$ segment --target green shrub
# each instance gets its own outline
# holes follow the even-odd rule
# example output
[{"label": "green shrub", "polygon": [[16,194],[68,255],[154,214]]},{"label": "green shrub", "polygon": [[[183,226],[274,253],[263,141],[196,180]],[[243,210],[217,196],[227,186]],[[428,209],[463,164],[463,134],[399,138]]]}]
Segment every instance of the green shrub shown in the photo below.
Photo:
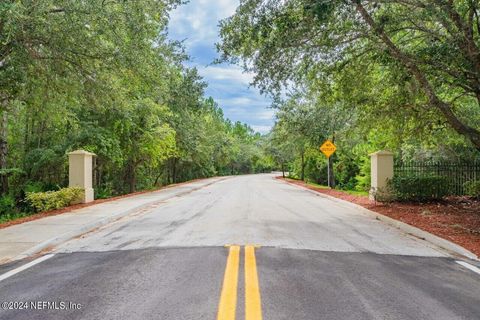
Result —
[{"label": "green shrub", "polygon": [[15,210],[15,198],[9,195],[4,195],[6,196],[0,196],[0,215],[9,214],[14,212]]},{"label": "green shrub", "polygon": [[378,188],[378,189],[373,191],[374,193],[375,201],[386,203],[390,203],[395,201],[397,200],[395,191],[394,191],[391,183],[388,183],[386,187],[382,188]]},{"label": "green shrub", "polygon": [[370,157],[361,157],[360,160],[359,173],[356,175],[355,180],[356,178],[356,183],[355,190],[362,191],[369,191],[371,186],[371,166]]},{"label": "green shrub", "polygon": [[348,190],[355,190],[357,183],[356,176],[359,174],[360,170],[355,158],[346,155],[341,153],[339,153],[338,157],[334,165],[334,171],[336,183],[337,188]]},{"label": "green shrub", "polygon": [[27,193],[34,193],[41,192],[45,190],[45,186],[41,182],[37,181],[33,182],[34,181],[28,181],[23,187],[24,192]]},{"label": "green shrub", "polygon": [[464,185],[464,187],[466,195],[480,199],[480,180],[474,180],[472,181],[467,181]]},{"label": "green shrub", "polygon": [[94,189],[95,195],[95,199],[104,199],[109,198],[115,195],[115,192],[111,183],[106,183],[108,184],[101,185]]},{"label": "green shrub", "polygon": [[399,201],[425,201],[438,200],[450,194],[450,190],[448,180],[444,177],[433,175],[418,176],[412,175],[393,176],[395,177],[389,181],[390,186],[393,190],[395,199]]},{"label": "green shrub", "polygon": [[62,208],[74,203],[78,202],[81,197],[84,193],[84,190],[80,188],[64,188],[57,191],[38,192],[32,193],[27,193],[26,198],[27,202],[38,212],[39,212]]}]

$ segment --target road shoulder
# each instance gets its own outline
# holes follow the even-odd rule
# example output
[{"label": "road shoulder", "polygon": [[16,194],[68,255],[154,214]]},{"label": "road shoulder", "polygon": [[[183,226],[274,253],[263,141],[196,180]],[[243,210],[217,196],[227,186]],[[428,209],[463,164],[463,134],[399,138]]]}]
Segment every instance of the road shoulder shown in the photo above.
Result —
[{"label": "road shoulder", "polygon": [[64,213],[60,215],[50,216],[0,229],[0,264],[27,258],[46,250],[66,241],[136,213],[147,210],[151,207],[156,206],[169,199],[187,194],[227,178],[223,177],[202,180],[156,191],[119,199],[94,205]]},{"label": "road shoulder", "polygon": [[447,240],[408,224],[368,209],[360,205],[322,193],[316,191],[297,183],[293,183],[285,179],[275,179],[291,185],[296,186],[318,196],[330,199],[338,204],[355,210],[399,229],[406,233],[414,236],[418,238],[429,242],[447,251],[458,258],[466,258],[479,261],[479,259],[477,255],[463,247],[448,240]]}]

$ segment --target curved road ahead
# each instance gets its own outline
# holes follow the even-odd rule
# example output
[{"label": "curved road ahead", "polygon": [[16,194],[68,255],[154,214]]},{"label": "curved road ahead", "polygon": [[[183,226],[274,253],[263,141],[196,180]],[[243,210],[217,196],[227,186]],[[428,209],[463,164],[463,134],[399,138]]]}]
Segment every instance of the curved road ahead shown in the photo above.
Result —
[{"label": "curved road ahead", "polygon": [[[217,179],[198,188],[153,204],[113,223],[62,244],[41,258],[40,262],[0,282],[0,302],[10,301],[23,302],[26,310],[0,310],[0,319],[259,319],[438,319],[480,319],[480,275],[459,264],[444,250],[330,199],[274,179],[272,175],[249,175]],[[26,261],[0,267],[0,274],[22,266]]]}]

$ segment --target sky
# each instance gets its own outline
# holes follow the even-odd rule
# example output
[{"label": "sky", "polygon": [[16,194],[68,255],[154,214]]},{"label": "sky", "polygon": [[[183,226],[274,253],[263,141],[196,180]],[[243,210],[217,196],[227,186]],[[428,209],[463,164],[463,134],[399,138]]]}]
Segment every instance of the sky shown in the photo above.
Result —
[{"label": "sky", "polygon": [[233,14],[239,2],[238,0],[191,0],[188,4],[180,6],[171,13],[169,28],[169,39],[183,41],[185,47],[192,60],[187,65],[197,68],[200,74],[208,84],[206,91],[206,96],[212,96],[223,110],[226,117],[233,121],[240,121],[248,124],[256,131],[263,133],[268,132],[274,123],[274,111],[269,108],[271,101],[268,97],[260,95],[259,90],[249,85],[253,79],[253,75],[242,72],[240,67],[228,64],[210,65],[218,56],[214,43],[219,42],[219,31],[218,24],[220,20]]}]

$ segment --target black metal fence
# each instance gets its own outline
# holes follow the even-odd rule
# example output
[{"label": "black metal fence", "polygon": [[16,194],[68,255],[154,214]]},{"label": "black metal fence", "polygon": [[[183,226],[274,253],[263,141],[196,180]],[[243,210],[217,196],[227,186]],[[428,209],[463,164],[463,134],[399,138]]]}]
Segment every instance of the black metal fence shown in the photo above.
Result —
[{"label": "black metal fence", "polygon": [[448,182],[452,195],[465,195],[465,191],[464,186],[467,181],[473,181],[480,180],[480,162],[466,163],[438,162],[397,162],[394,167],[394,175],[428,176],[432,175],[444,177]]}]

